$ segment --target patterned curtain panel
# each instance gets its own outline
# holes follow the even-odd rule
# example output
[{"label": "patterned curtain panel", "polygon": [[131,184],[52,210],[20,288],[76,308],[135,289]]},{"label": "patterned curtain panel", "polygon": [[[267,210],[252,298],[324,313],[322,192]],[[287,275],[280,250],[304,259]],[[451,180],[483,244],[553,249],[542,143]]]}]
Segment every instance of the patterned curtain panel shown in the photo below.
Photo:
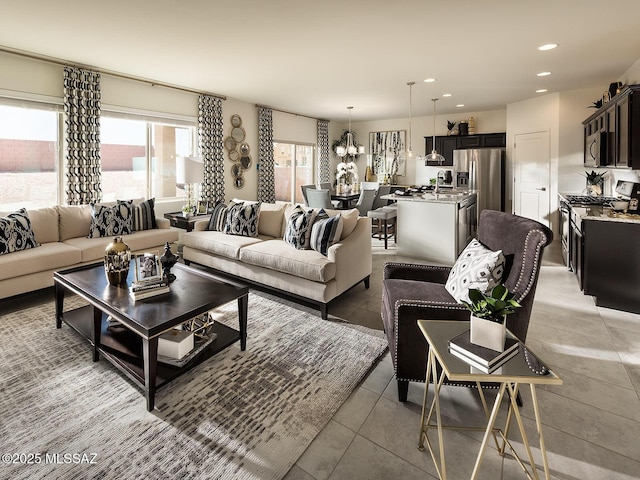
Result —
[{"label": "patterned curtain panel", "polygon": [[204,167],[204,179],[201,192],[202,201],[225,201],[223,138],[223,128],[222,99],[200,94],[198,104],[198,144],[200,155],[203,159]]},{"label": "patterned curtain panel", "polygon": [[328,121],[322,120],[317,121],[317,133],[318,155],[317,183],[326,183],[330,181],[330,167],[329,144]]},{"label": "patterned curtain panel", "polygon": [[260,106],[259,111],[258,125],[259,133],[259,150],[258,189],[258,201],[271,203],[275,202],[275,177],[274,166],[273,143],[273,129],[272,110]]},{"label": "patterned curtain panel", "polygon": [[66,150],[65,154],[67,183],[66,189],[67,201],[69,205],[78,205],[98,202],[102,199],[100,157],[100,143],[99,134],[101,105],[100,73],[67,66],[64,69],[64,110],[66,117],[64,129],[65,135]]}]

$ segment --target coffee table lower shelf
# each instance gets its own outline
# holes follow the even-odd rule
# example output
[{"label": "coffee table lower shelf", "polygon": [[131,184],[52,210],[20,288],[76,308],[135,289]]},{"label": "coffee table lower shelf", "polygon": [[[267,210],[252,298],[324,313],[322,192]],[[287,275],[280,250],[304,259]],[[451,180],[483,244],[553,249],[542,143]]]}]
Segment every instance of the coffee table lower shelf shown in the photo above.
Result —
[{"label": "coffee table lower shelf", "polygon": [[[142,338],[126,328],[108,328],[107,314],[103,314],[99,351],[105,358],[141,388],[145,391],[145,383]],[[216,321],[212,329],[217,334],[217,338],[183,367],[178,367],[158,362],[156,376],[156,388],[160,388],[184,373],[240,340],[240,332]],[[94,346],[93,331],[93,307],[86,306],[77,309],[64,312],[63,321],[90,343]]]}]

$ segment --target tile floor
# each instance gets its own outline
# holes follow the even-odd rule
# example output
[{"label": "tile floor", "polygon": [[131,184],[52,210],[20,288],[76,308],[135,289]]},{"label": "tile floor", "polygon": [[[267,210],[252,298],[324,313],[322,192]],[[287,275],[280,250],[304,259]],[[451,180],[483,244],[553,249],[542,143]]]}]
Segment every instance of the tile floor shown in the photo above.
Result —
[{"label": "tile floor", "polygon": [[[527,342],[564,380],[563,386],[537,388],[552,479],[638,479],[640,475],[640,316],[594,306],[593,298],[582,295],[573,276],[562,264],[557,241],[545,251]],[[410,384],[408,403],[399,404],[391,360],[388,353],[336,414],[287,475],[286,480],[426,479],[438,477],[427,451],[421,452],[416,449],[424,384]],[[359,285],[332,306],[330,312],[349,321],[381,329],[380,306],[382,268],[386,261],[416,261],[398,257],[393,241],[386,252],[380,241],[374,240],[374,263],[370,290]],[[448,431],[445,438],[448,478],[458,479],[469,478],[481,440],[480,434]],[[444,387],[442,406],[448,420],[465,421],[482,420],[475,391],[457,387]],[[512,456],[500,457],[493,449],[486,452],[479,478],[492,480],[526,478]],[[529,389],[523,392],[524,405],[521,411],[537,463],[540,459]],[[515,448],[522,447],[517,430],[511,436]]]}]

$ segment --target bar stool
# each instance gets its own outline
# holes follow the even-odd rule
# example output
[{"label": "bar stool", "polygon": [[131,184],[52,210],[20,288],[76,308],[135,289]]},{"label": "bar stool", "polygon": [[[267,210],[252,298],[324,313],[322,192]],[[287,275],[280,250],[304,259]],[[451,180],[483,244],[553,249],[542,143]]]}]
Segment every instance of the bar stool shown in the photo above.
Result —
[{"label": "bar stool", "polygon": [[[367,212],[367,216],[373,220],[377,220],[378,226],[378,230],[377,234],[379,239],[381,239],[381,229],[384,233],[384,246],[386,250],[388,247],[388,240],[389,236],[388,229],[389,220],[393,219],[397,217],[397,213],[396,209],[391,209],[384,207],[382,207],[375,210],[371,210]],[[395,236],[395,229],[394,231],[394,238]]]}]

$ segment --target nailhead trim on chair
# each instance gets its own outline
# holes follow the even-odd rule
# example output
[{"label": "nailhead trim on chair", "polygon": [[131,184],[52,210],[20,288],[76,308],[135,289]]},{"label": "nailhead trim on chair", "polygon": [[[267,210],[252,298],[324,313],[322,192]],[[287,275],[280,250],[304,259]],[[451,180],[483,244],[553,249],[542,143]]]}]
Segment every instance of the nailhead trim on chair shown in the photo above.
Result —
[{"label": "nailhead trim on chair", "polygon": [[[528,249],[529,241],[529,237],[533,234],[541,234],[543,241],[536,243],[536,252],[534,258],[534,270],[537,270],[540,259],[540,255],[542,248],[547,242],[547,238],[543,231],[539,230],[531,230],[527,235],[525,239],[525,247],[523,251],[522,264],[524,266],[524,260]],[[528,294],[532,287],[534,279],[530,277],[529,282],[524,291],[519,297],[516,301],[519,301],[524,298]],[[517,291],[518,287],[522,281],[524,274],[524,269],[521,268],[521,270],[515,290]]]}]

